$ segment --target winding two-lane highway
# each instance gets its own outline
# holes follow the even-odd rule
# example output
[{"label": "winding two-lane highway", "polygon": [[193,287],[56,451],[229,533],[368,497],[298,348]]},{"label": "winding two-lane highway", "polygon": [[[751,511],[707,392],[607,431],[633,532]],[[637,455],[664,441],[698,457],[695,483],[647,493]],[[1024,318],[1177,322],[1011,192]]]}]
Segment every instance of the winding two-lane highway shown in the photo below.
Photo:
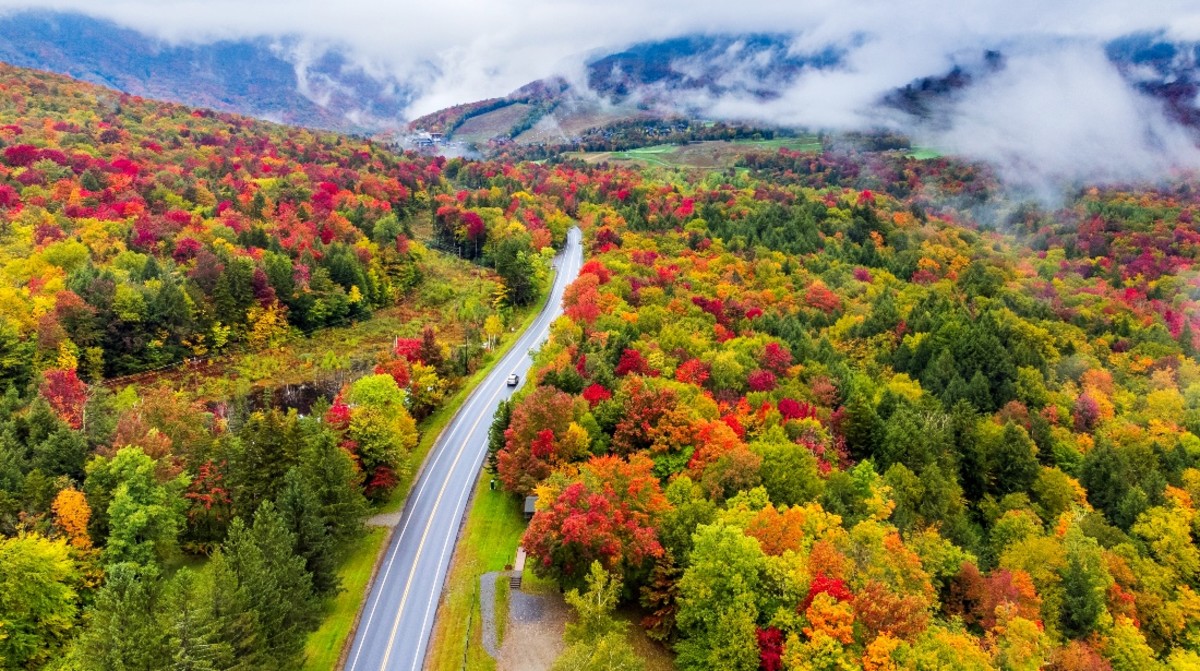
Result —
[{"label": "winding two-lane highway", "polygon": [[552,321],[562,313],[561,301],[566,286],[575,279],[582,264],[581,233],[576,227],[569,232],[567,243],[555,262],[557,269],[552,291],[542,312],[490,374],[474,390],[433,447],[405,505],[402,515],[366,601],[355,639],[344,668],[350,671],[419,671],[423,664],[439,599],[467,503],[486,454],[488,429],[499,402],[515,392],[504,383],[510,372],[517,372],[523,382],[532,363],[529,353],[546,339]]}]

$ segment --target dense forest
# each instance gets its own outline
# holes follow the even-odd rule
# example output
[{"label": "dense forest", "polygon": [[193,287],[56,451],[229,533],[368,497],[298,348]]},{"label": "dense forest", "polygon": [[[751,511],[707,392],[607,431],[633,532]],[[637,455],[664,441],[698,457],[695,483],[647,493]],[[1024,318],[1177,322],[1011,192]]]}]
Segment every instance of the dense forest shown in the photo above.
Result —
[{"label": "dense forest", "polygon": [[0,72],[0,628],[2,668],[189,669],[296,669],[323,597],[338,591],[336,568],[373,500],[386,495],[409,468],[420,421],[442,402],[435,390],[465,375],[435,331],[396,339],[375,368],[307,417],[271,409],[228,417],[170,388],[115,385],[112,379],[234,349],[253,351],[408,300],[432,255],[448,254],[490,269],[500,281],[480,341],[499,337],[506,308],[536,303],[546,275],[545,259],[573,223],[584,228],[588,259],[526,387],[495,416],[488,463],[507,492],[538,495],[538,509],[523,539],[537,572],[561,584],[581,618],[570,629],[561,668],[637,668],[610,610],[619,602],[641,609],[645,630],[675,651],[678,669],[1200,669],[1200,515],[1200,367],[1195,358],[1199,194],[1192,179],[1154,188],[1081,189],[1057,208],[1010,205],[987,169],[947,158],[917,160],[899,151],[858,148],[750,154],[728,172],[431,158],[395,154],[373,144],[128,97],[49,75],[4,68]]},{"label": "dense forest", "polygon": [[[750,173],[727,176],[675,173],[665,182],[627,171],[592,174],[593,201],[578,208],[592,257],[566,297],[566,312],[537,361],[536,385],[496,417],[492,466],[509,492],[539,495],[539,510],[523,539],[538,572],[570,588],[590,589],[579,617],[605,620],[594,608],[614,586],[595,566],[616,577],[623,599],[643,607],[647,631],[674,648],[680,669],[1004,668],[1107,669],[1196,668],[1197,498],[1200,494],[1200,371],[1195,354],[1195,195],[1189,182],[1158,190],[1085,189],[1058,211],[1015,207],[999,233],[974,224],[965,207],[995,202],[997,187],[985,170],[943,159],[919,162],[899,155],[814,155],[783,151],[744,159]],[[561,668],[602,668],[617,645],[603,627],[571,634]]]},{"label": "dense forest", "polygon": [[[436,410],[510,327],[514,309],[535,303],[546,281],[548,256],[567,234],[567,216],[530,196],[463,211],[448,188],[444,159],[398,155],[370,143],[130,97],[58,77],[6,67],[0,69],[0,627],[0,668],[129,669],[196,669],[297,669],[307,635],[321,617],[321,600],[339,591],[336,569],[373,501],[384,500],[411,469],[419,421]],[[413,302],[420,293],[445,294],[435,283],[446,253],[481,264],[495,290],[482,306],[457,306],[454,342],[427,326],[412,337],[396,335],[371,370],[306,417],[271,407],[251,412],[245,399],[212,399],[154,382],[153,372],[226,354],[272,351],[322,328],[365,321],[378,309]]]}]

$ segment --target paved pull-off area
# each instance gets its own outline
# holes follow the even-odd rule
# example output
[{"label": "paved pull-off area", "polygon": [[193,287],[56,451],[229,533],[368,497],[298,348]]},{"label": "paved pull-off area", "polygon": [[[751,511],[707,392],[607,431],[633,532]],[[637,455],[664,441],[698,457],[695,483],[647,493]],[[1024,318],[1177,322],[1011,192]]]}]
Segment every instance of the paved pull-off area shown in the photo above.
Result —
[{"label": "paved pull-off area", "polygon": [[402,512],[376,578],[365,603],[354,641],[344,668],[350,671],[417,671],[422,668],[437,607],[469,496],[486,454],[488,430],[498,403],[514,394],[516,388],[506,386],[505,379],[514,371],[524,381],[532,362],[528,354],[547,338],[551,322],[561,314],[561,301],[566,286],[575,279],[583,262],[580,230],[574,228],[569,232],[567,244],[556,260],[557,272],[546,307],[503,359],[469,397],[430,452]]}]

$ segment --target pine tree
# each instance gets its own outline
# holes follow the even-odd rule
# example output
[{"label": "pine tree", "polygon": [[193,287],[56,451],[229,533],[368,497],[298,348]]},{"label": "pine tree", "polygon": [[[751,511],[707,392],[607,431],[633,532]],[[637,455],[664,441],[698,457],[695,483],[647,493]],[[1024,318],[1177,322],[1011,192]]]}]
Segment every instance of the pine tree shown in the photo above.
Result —
[{"label": "pine tree", "polygon": [[231,671],[252,671],[260,667],[262,635],[258,612],[254,609],[251,595],[242,587],[241,582],[229,558],[223,550],[218,550],[210,557],[207,579],[197,596],[201,601],[201,607],[206,616],[211,619],[214,631],[213,642],[216,651],[228,650],[229,658],[237,662],[227,668]]},{"label": "pine tree", "polygon": [[1111,520],[1119,524],[1119,514],[1121,505],[1131,488],[1132,482],[1131,470],[1124,455],[1106,439],[1100,438],[1084,458],[1081,475],[1081,483],[1086,490],[1089,503],[1102,512]]},{"label": "pine tree", "polygon": [[989,453],[989,470],[993,492],[997,497],[1016,492],[1028,492],[1037,478],[1040,467],[1037,458],[1037,448],[1023,428],[1010,421],[1005,426],[997,442]]},{"label": "pine tree", "polygon": [[1104,610],[1105,587],[1102,578],[1103,569],[1098,557],[1087,557],[1082,550],[1068,551],[1068,565],[1062,575],[1064,595],[1064,601],[1061,613],[1061,624],[1063,633],[1070,638],[1079,639],[1087,637],[1094,631]]},{"label": "pine tree", "polygon": [[1183,355],[1187,357],[1195,358],[1196,354],[1196,350],[1194,342],[1194,334],[1190,319],[1185,319],[1178,338]]},{"label": "pine tree", "polygon": [[163,582],[156,569],[132,563],[120,563],[108,566],[107,583],[98,593],[90,613],[89,624],[78,640],[74,654],[73,667],[85,670],[106,671],[110,669],[120,669],[128,671],[155,671],[162,668],[162,661],[170,656],[168,633],[160,624]]},{"label": "pine tree", "polygon": [[87,441],[82,433],[71,430],[64,424],[43,440],[32,446],[32,465],[48,475],[53,476],[63,475],[80,482],[84,476],[84,465],[89,455]]},{"label": "pine tree", "polygon": [[885,470],[893,464],[899,463],[903,464],[916,473],[920,473],[936,459],[932,449],[934,436],[930,435],[928,427],[923,426],[915,411],[904,403],[886,423],[879,451],[878,459],[881,469]]},{"label": "pine tree", "polygon": [[863,392],[855,390],[851,395],[845,407],[846,414],[842,431],[848,449],[852,458],[859,460],[871,458],[878,450],[884,434],[884,426],[872,403]]},{"label": "pine tree", "polygon": [[338,445],[334,436],[327,429],[327,425],[315,422],[309,422],[305,425],[313,430],[306,438],[304,447],[301,452],[298,466],[302,486],[313,495],[319,506],[322,522],[335,547],[343,547],[362,532],[362,523],[368,513],[368,505],[362,493],[362,474],[357,471],[350,455]]},{"label": "pine tree", "polygon": [[500,400],[489,431],[488,438],[488,451],[487,464],[490,472],[495,473],[497,468],[497,458],[500,451],[504,449],[506,440],[505,433],[511,421],[513,404],[511,400]]},{"label": "pine tree", "polygon": [[277,500],[277,506],[285,526],[295,539],[294,552],[305,559],[305,567],[312,577],[313,592],[322,596],[334,594],[341,588],[337,572],[336,549],[325,525],[319,501],[305,485],[298,469],[292,468],[285,476],[282,489]]},{"label": "pine tree", "polygon": [[294,554],[295,539],[270,501],[263,503],[256,513],[253,526],[248,529],[238,517],[231,525],[225,548],[232,570],[238,581],[238,589],[244,594],[257,616],[257,625],[259,636],[257,669],[291,669],[299,666],[308,627],[313,623],[312,578],[305,568],[305,558]]},{"label": "pine tree", "polygon": [[230,260],[218,278],[213,293],[213,301],[218,320],[227,326],[239,326],[245,323],[247,310],[254,304],[254,296],[252,287],[253,265],[249,260],[238,258]]},{"label": "pine tree", "polygon": [[203,581],[191,571],[183,568],[169,584],[165,599],[166,603],[164,629],[168,634],[171,653],[170,671],[216,671],[230,668],[233,664],[233,647],[229,642],[222,640],[221,620],[213,610],[211,597],[212,581]]},{"label": "pine tree", "polygon": [[982,371],[976,371],[972,377],[965,390],[964,398],[982,412],[990,412],[994,410],[996,406],[992,395],[989,381]]},{"label": "pine tree", "polygon": [[281,486],[286,471],[295,464],[304,442],[298,428],[295,416],[274,410],[264,413],[254,412],[227,445],[229,466],[227,480],[235,514],[245,517],[252,516],[262,502],[273,499]]}]

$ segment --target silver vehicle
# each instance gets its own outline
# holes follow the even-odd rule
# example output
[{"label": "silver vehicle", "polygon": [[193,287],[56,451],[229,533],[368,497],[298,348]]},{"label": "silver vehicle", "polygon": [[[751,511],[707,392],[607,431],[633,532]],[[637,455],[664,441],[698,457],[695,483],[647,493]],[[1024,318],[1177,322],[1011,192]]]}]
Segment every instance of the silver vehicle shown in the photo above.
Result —
[{"label": "silver vehicle", "polygon": [[519,381],[519,376],[514,372],[508,376],[506,383],[508,387],[514,387],[518,385]]}]

